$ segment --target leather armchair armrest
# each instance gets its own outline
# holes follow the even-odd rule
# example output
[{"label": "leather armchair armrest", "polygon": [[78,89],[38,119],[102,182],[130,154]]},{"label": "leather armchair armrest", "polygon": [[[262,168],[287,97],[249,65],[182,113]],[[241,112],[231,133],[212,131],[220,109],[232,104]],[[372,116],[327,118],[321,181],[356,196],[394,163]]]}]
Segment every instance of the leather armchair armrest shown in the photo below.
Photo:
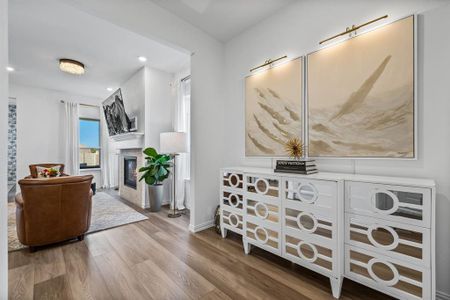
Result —
[{"label": "leather armchair armrest", "polygon": [[15,196],[15,200],[16,206],[17,206],[21,208],[23,208],[23,204],[24,204],[23,200],[22,195],[23,194],[19,193]]},{"label": "leather armchair armrest", "polygon": [[24,221],[25,223],[24,214],[24,209],[23,204],[24,206],[23,198],[21,193],[18,193],[15,198],[16,208],[16,230],[19,241],[23,244],[28,245],[27,236],[25,230],[25,226]]}]

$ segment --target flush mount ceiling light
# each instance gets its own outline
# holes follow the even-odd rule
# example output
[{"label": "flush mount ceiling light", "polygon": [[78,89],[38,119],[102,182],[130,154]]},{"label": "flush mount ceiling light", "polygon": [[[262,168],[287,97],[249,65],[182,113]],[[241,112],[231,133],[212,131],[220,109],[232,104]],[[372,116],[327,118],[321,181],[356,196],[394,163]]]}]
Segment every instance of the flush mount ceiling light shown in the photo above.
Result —
[{"label": "flush mount ceiling light", "polygon": [[138,60],[142,62],[146,62],[147,60],[147,58],[143,56],[140,56],[139,55]]},{"label": "flush mount ceiling light", "polygon": [[85,72],[85,68],[84,64],[78,61],[70,59],[65,59],[65,58],[59,60],[59,66],[61,71],[75,75],[83,75]]},{"label": "flush mount ceiling light", "polygon": [[113,91],[113,88],[109,87],[107,87],[106,90],[110,92]]},{"label": "flush mount ceiling light", "polygon": [[7,68],[6,66],[6,70],[9,72],[12,72],[16,70],[12,67],[8,66]]}]

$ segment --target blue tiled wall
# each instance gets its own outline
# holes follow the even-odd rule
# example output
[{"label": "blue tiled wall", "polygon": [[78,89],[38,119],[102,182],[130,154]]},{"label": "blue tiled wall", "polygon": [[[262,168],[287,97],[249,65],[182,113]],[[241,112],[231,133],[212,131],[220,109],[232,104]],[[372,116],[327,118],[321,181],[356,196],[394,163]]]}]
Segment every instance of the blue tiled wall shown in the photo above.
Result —
[{"label": "blue tiled wall", "polygon": [[16,180],[16,131],[16,104],[9,104],[9,116],[8,121],[9,125],[8,132],[8,183],[13,184]]}]

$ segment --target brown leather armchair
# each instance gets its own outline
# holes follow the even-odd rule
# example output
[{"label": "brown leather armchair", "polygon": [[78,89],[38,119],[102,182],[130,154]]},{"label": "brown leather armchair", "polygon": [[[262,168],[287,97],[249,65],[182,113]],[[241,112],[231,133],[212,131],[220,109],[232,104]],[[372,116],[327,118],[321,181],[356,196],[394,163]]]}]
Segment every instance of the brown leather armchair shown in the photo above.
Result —
[{"label": "brown leather armchair", "polygon": [[60,170],[59,170],[62,175],[66,176],[66,174],[64,174],[64,169],[65,165],[61,163],[42,163],[40,164],[33,164],[29,165],[30,175],[33,178],[37,178],[38,176],[37,168],[35,167],[42,166],[40,167],[50,168],[56,166],[60,166]]},{"label": "brown leather armchair", "polygon": [[84,235],[89,229],[91,217],[92,197],[91,184],[93,177],[91,174],[84,176],[69,176],[44,179],[35,179],[31,178],[19,180],[19,184],[22,192],[16,195],[16,220],[17,234],[20,242],[30,247],[30,251],[34,251],[36,246],[40,246],[54,243],[76,238],[80,240],[84,240]]}]

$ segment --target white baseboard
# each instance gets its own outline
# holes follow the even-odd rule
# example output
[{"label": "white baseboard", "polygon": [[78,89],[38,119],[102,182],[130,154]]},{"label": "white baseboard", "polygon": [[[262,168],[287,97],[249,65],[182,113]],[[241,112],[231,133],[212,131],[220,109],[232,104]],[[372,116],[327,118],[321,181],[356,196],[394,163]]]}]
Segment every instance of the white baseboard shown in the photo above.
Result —
[{"label": "white baseboard", "polygon": [[195,225],[191,224],[189,226],[189,230],[194,233],[196,233],[212,227],[214,226],[214,219],[209,221],[193,226]]},{"label": "white baseboard", "polygon": [[436,294],[436,299],[439,300],[450,300],[450,295],[445,293],[441,291],[437,291]]}]

